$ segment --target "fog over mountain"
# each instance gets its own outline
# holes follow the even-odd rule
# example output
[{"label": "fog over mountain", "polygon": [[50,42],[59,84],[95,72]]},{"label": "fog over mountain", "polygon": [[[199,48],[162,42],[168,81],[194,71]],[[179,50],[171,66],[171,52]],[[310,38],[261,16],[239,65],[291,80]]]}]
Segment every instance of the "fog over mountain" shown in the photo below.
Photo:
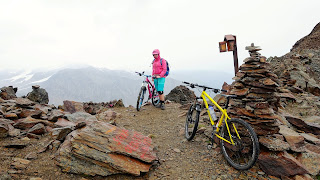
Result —
[{"label": "fog over mountain", "polygon": [[[79,66],[76,68],[60,68],[47,71],[41,70],[26,71],[20,70],[4,70],[0,71],[0,87],[7,86],[11,86],[18,87],[17,97],[25,95],[32,90],[32,85],[40,85],[40,87],[46,89],[49,95],[49,104],[60,105],[65,100],[69,100],[83,102],[106,102],[117,99],[122,99],[125,105],[135,105],[137,98],[143,79],[143,77],[137,76],[134,72],[130,72],[118,70],[112,70],[104,68],[97,68],[89,66]],[[166,95],[175,87],[182,84],[182,81],[187,81],[206,85],[211,87],[220,88],[224,81],[230,83],[231,79],[233,75],[225,73],[223,74],[215,72],[203,71],[178,71],[170,72],[170,76],[166,79],[165,90],[164,89]]]}]

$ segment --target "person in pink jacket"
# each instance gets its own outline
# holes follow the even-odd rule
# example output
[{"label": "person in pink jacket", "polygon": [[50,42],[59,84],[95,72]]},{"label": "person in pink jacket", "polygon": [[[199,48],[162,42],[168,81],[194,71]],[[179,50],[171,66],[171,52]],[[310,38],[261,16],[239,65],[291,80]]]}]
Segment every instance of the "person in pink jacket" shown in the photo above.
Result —
[{"label": "person in pink jacket", "polygon": [[163,110],[165,109],[164,96],[164,91],[163,93],[165,81],[165,74],[167,70],[167,65],[166,61],[162,58],[160,56],[160,51],[157,49],[155,49],[152,53],[154,58],[153,63],[152,62],[153,66],[152,76],[154,77],[153,80],[156,88],[159,94],[160,102],[161,103],[157,106]]}]

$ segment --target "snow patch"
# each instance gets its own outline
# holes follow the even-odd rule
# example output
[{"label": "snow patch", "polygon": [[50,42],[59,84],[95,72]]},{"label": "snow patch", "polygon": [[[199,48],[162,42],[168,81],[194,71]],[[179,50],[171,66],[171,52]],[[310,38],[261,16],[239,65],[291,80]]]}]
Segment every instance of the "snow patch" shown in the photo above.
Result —
[{"label": "snow patch", "polygon": [[29,74],[33,71],[29,70],[24,72],[23,73],[8,79],[9,80],[12,82],[16,81],[20,79],[22,79],[20,82],[20,83],[24,81],[26,81],[32,78],[34,74]]},{"label": "snow patch", "polygon": [[46,81],[52,77],[52,74],[51,76],[44,78],[40,80],[28,83],[28,84],[32,84],[39,83]]}]

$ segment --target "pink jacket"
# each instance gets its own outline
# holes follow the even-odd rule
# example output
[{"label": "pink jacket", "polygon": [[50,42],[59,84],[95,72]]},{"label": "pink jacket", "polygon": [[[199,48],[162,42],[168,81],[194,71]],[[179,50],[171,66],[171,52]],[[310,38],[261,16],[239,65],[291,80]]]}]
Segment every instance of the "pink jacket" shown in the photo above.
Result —
[{"label": "pink jacket", "polygon": [[160,62],[161,57],[160,59],[160,53],[157,59],[154,59],[153,64],[153,68],[152,75],[160,75],[161,77],[165,77],[164,74],[166,73],[167,69],[167,67],[165,59],[162,58],[162,66]]}]

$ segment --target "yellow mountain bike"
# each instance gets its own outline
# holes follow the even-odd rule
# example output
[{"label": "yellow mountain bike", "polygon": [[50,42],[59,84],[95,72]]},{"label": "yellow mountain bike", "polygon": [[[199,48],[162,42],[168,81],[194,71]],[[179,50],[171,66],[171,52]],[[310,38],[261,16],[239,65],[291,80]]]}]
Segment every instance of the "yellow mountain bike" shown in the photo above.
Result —
[{"label": "yellow mountain bike", "polygon": [[[196,99],[189,109],[186,120],[185,129],[185,136],[188,141],[192,140],[196,133],[199,121],[199,118],[202,107],[205,106],[213,129],[211,140],[211,144],[208,145],[208,149],[211,149],[214,142],[214,135],[220,140],[220,145],[224,156],[229,164],[235,168],[239,170],[245,170],[250,168],[254,165],[258,158],[259,152],[259,145],[257,136],[252,127],[246,122],[240,119],[234,118],[230,118],[227,113],[227,109],[229,102],[230,98],[236,97],[236,95],[228,95],[220,94],[227,98],[224,110],[204,91],[208,90],[212,90],[215,94],[226,90],[222,90],[200,85],[187,82],[182,82],[188,85],[192,88],[199,87],[203,89],[200,97],[196,97]],[[215,113],[212,107],[209,107],[208,103],[206,99],[207,97],[213,104],[221,113],[220,119],[215,123]],[[202,100],[202,102],[198,100]]]}]

